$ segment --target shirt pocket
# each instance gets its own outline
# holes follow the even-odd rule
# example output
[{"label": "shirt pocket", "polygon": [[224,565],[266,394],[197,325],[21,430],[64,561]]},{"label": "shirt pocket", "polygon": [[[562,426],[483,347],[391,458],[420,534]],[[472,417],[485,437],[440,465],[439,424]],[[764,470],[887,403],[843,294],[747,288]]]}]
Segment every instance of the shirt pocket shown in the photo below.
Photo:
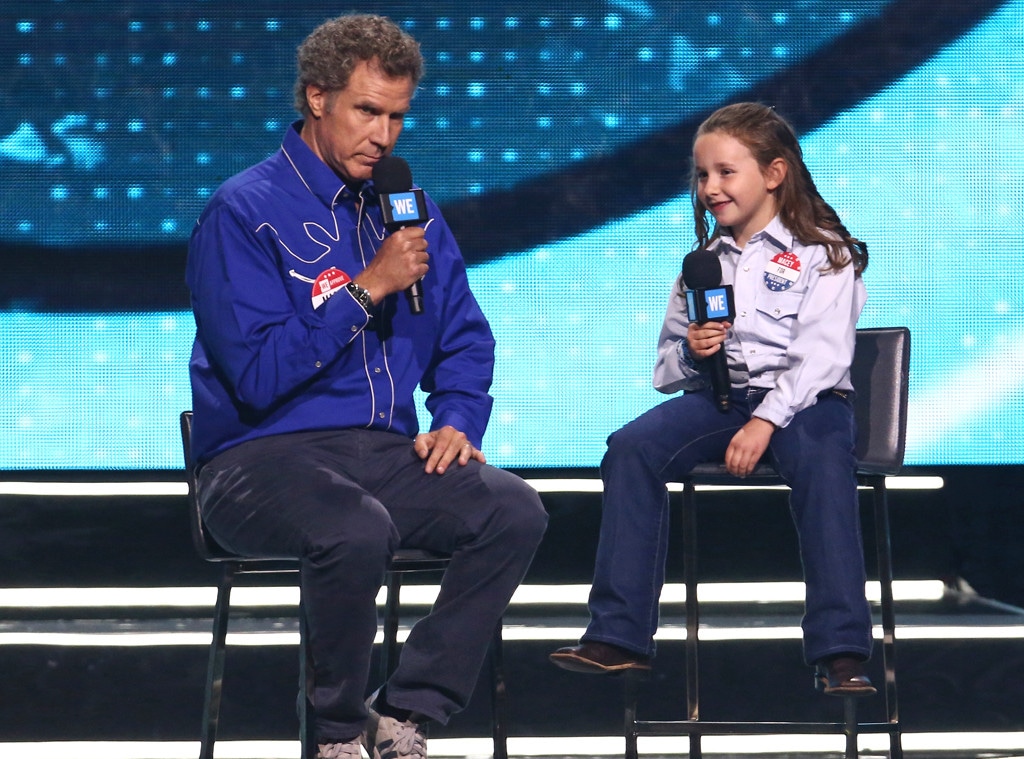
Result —
[{"label": "shirt pocket", "polygon": [[765,343],[783,348],[789,345],[792,333],[803,297],[803,292],[773,292],[767,291],[758,294],[755,304],[757,323],[757,332]]}]

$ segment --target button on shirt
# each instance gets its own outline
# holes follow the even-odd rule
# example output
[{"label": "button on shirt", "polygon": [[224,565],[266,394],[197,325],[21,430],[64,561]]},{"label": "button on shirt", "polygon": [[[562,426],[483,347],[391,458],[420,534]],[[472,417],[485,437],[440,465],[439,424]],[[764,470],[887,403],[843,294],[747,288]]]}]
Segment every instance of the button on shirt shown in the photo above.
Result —
[{"label": "button on shirt", "polygon": [[[733,285],[736,315],[726,341],[726,353],[732,385],[770,389],[755,414],[783,428],[798,411],[813,405],[819,393],[833,388],[851,390],[850,371],[854,348],[856,324],[867,297],[862,278],[855,276],[852,264],[838,270],[830,270],[825,246],[798,243],[777,217],[765,229],[754,235],[741,251],[730,236],[721,236],[708,247],[720,257],[724,283]],[[682,348],[688,324],[684,289],[677,279],[673,287],[659,342],[658,358],[654,373],[654,387],[665,393],[705,388],[711,381],[701,362],[688,359]]]}]

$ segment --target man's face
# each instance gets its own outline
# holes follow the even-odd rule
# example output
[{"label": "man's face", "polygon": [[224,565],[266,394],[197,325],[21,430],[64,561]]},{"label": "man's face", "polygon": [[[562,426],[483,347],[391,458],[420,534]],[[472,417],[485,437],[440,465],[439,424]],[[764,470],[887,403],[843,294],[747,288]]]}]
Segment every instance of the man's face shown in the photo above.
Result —
[{"label": "man's face", "polygon": [[357,64],[346,87],[339,91],[329,92],[312,85],[306,87],[310,113],[302,129],[302,137],[314,152],[344,180],[358,182],[370,179],[373,167],[381,157],[391,152],[402,130],[415,88],[411,79],[406,77],[392,78],[384,75],[374,63],[364,61]]}]

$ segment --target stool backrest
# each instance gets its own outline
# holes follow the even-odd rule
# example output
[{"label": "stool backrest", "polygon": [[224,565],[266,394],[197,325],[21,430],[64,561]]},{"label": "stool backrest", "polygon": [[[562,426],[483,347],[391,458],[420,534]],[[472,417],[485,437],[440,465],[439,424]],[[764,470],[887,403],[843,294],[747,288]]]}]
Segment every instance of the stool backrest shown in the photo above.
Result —
[{"label": "stool backrest", "polygon": [[186,410],[180,414],[180,425],[189,501],[191,534],[194,546],[201,557],[209,561],[224,561],[235,560],[239,558],[219,545],[206,529],[202,519],[197,490],[196,469],[192,454],[192,411]]},{"label": "stool backrest", "polygon": [[858,433],[857,446],[858,472],[865,474],[896,475],[902,467],[905,449],[907,420],[910,347],[910,330],[905,327],[857,329],[855,353],[851,369],[852,382],[857,395],[855,410]]}]

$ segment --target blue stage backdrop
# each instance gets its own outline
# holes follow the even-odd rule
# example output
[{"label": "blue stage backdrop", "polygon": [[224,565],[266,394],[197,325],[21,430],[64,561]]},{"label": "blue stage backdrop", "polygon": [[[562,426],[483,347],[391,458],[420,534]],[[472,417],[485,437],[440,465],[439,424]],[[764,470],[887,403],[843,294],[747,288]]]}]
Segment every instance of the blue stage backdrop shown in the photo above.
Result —
[{"label": "blue stage backdrop", "polygon": [[[656,0],[441,2],[375,2],[365,7],[393,17],[421,41],[429,66],[399,147],[418,183],[440,202],[461,243],[474,287],[498,340],[494,415],[483,446],[492,463],[521,469],[595,467],[609,432],[664,398],[650,387],[656,340],[671,284],[694,240],[686,183],[692,132],[703,117],[723,103],[750,98],[773,105],[794,123],[822,194],[870,249],[869,301],[860,326],[908,325],[913,337],[909,465],[1024,464],[1024,324],[1019,250],[1024,234],[1024,1],[818,0]],[[180,467],[176,415],[190,404],[187,365],[194,328],[182,281],[186,240],[196,215],[220,181],[272,152],[291,119],[295,46],[311,28],[340,9],[336,3],[197,0],[4,0],[0,25],[0,470],[160,470]]]}]

